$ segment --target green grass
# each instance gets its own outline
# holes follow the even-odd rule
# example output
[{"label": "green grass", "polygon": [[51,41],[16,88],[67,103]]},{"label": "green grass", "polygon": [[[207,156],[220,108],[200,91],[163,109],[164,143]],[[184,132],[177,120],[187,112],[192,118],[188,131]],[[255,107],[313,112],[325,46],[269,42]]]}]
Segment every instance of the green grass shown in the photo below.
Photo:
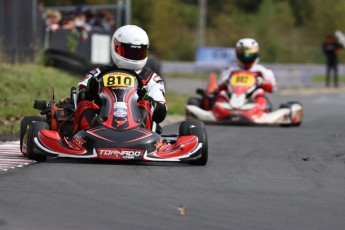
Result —
[{"label": "green grass", "polygon": [[55,69],[32,64],[20,64],[10,65],[12,64],[0,63],[0,78],[2,87],[0,87],[0,108],[0,136],[9,135],[15,135],[19,133],[20,122],[24,116],[33,115],[39,115],[39,111],[33,108],[34,100],[36,99],[49,101],[51,92],[51,87],[54,87],[55,97],[57,98],[69,97],[71,85],[75,87],[81,77],[74,77],[64,72],[59,71]]},{"label": "green grass", "polygon": [[[325,75],[321,75],[321,74],[319,75],[315,75],[313,79],[314,79],[314,82],[318,83],[322,83],[322,85],[325,81]],[[339,83],[345,83],[345,77],[344,75],[340,75],[342,76],[339,76]],[[333,75],[331,75],[331,82],[333,82]]]},{"label": "green grass", "polygon": [[184,115],[185,113],[185,108],[187,100],[188,100],[189,96],[183,95],[179,95],[172,93],[168,93],[166,94],[166,98],[168,109],[168,115]]},{"label": "green grass", "polygon": [[[70,96],[70,88],[76,85],[83,76],[73,76],[65,72],[53,68],[32,64],[10,64],[0,63],[0,77],[1,81],[0,94],[0,136],[19,136],[20,122],[24,116],[35,115],[39,115],[39,111],[33,108],[33,106],[35,99],[50,101],[51,87],[54,87],[55,99],[65,98]],[[167,93],[168,114],[173,115],[183,115],[185,112],[185,106],[188,96]]]},{"label": "green grass", "polygon": [[179,78],[196,79],[208,79],[210,75],[210,73],[165,73],[163,77],[172,78]]}]

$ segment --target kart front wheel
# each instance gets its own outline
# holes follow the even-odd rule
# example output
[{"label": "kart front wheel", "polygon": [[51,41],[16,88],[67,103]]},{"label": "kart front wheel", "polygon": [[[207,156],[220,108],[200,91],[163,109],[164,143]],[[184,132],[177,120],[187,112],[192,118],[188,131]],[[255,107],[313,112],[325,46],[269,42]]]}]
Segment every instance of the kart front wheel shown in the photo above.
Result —
[{"label": "kart front wheel", "polygon": [[186,120],[180,124],[179,131],[179,135],[182,136],[194,135],[198,137],[199,141],[199,143],[202,143],[202,147],[199,151],[198,158],[190,160],[188,164],[194,165],[198,165],[203,166],[207,164],[208,158],[208,142],[206,130],[204,123],[200,121],[194,120]]},{"label": "kart front wheel", "polygon": [[41,162],[46,160],[47,156],[40,153],[38,151],[35,147],[36,145],[33,139],[37,137],[40,130],[48,130],[49,128],[48,124],[46,122],[38,121],[33,121],[31,125],[28,132],[27,149],[28,154],[28,158],[36,161]]},{"label": "kart front wheel", "polygon": [[33,121],[45,121],[45,118],[40,116],[27,116],[22,119],[20,127],[20,149],[23,155],[27,156],[27,147],[28,133],[29,127]]}]

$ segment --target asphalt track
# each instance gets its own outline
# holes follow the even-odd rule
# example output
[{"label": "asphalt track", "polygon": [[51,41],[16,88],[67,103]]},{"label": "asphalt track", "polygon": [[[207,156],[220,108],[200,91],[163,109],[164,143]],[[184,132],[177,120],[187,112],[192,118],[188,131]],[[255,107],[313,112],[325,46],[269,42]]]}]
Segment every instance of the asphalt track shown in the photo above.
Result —
[{"label": "asphalt track", "polygon": [[[345,94],[326,94],[318,96],[278,96],[272,101],[276,108],[280,102],[299,99],[304,105],[304,122],[300,128],[263,127],[250,127],[207,125],[209,140],[209,163],[204,167],[200,167],[176,164],[128,164],[112,162],[99,162],[87,160],[52,159],[44,163],[36,163],[0,174],[0,229],[36,229],[56,230],[61,229],[165,229],[170,230],[183,229],[290,230],[343,230],[345,224]],[[165,133],[175,133],[178,129],[178,125],[171,125],[165,128]]]}]

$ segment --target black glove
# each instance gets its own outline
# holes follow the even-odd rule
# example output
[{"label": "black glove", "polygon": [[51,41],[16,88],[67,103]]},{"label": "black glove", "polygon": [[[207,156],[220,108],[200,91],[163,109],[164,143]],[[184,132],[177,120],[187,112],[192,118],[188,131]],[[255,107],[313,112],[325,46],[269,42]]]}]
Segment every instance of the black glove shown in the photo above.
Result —
[{"label": "black glove", "polygon": [[146,100],[150,102],[150,104],[153,99],[152,98],[148,96],[148,92],[146,88],[142,87],[140,88],[138,88],[137,91],[138,97],[138,101],[142,100]]},{"label": "black glove", "polygon": [[86,100],[86,88],[82,88],[81,90],[80,88],[77,99],[77,103],[79,103],[81,101]]},{"label": "black glove", "polygon": [[93,77],[91,77],[88,82],[85,93],[85,97],[87,100],[91,100],[91,101],[95,99],[98,95],[99,91],[99,82],[97,78]]}]

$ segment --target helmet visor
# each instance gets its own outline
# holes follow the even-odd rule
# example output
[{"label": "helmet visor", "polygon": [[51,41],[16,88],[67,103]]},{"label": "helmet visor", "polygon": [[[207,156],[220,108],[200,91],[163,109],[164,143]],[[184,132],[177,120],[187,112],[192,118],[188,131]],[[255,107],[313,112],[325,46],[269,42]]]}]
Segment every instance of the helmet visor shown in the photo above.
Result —
[{"label": "helmet visor", "polygon": [[134,60],[142,60],[146,58],[147,58],[148,52],[148,45],[141,45],[127,44],[119,42],[115,39],[114,40],[114,46],[115,52],[119,54],[121,56],[127,59]]},{"label": "helmet visor", "polygon": [[236,50],[238,51],[236,52],[238,59],[244,63],[250,63],[254,62],[259,55],[259,49],[256,47],[250,47],[252,48],[246,47],[244,47]]}]

